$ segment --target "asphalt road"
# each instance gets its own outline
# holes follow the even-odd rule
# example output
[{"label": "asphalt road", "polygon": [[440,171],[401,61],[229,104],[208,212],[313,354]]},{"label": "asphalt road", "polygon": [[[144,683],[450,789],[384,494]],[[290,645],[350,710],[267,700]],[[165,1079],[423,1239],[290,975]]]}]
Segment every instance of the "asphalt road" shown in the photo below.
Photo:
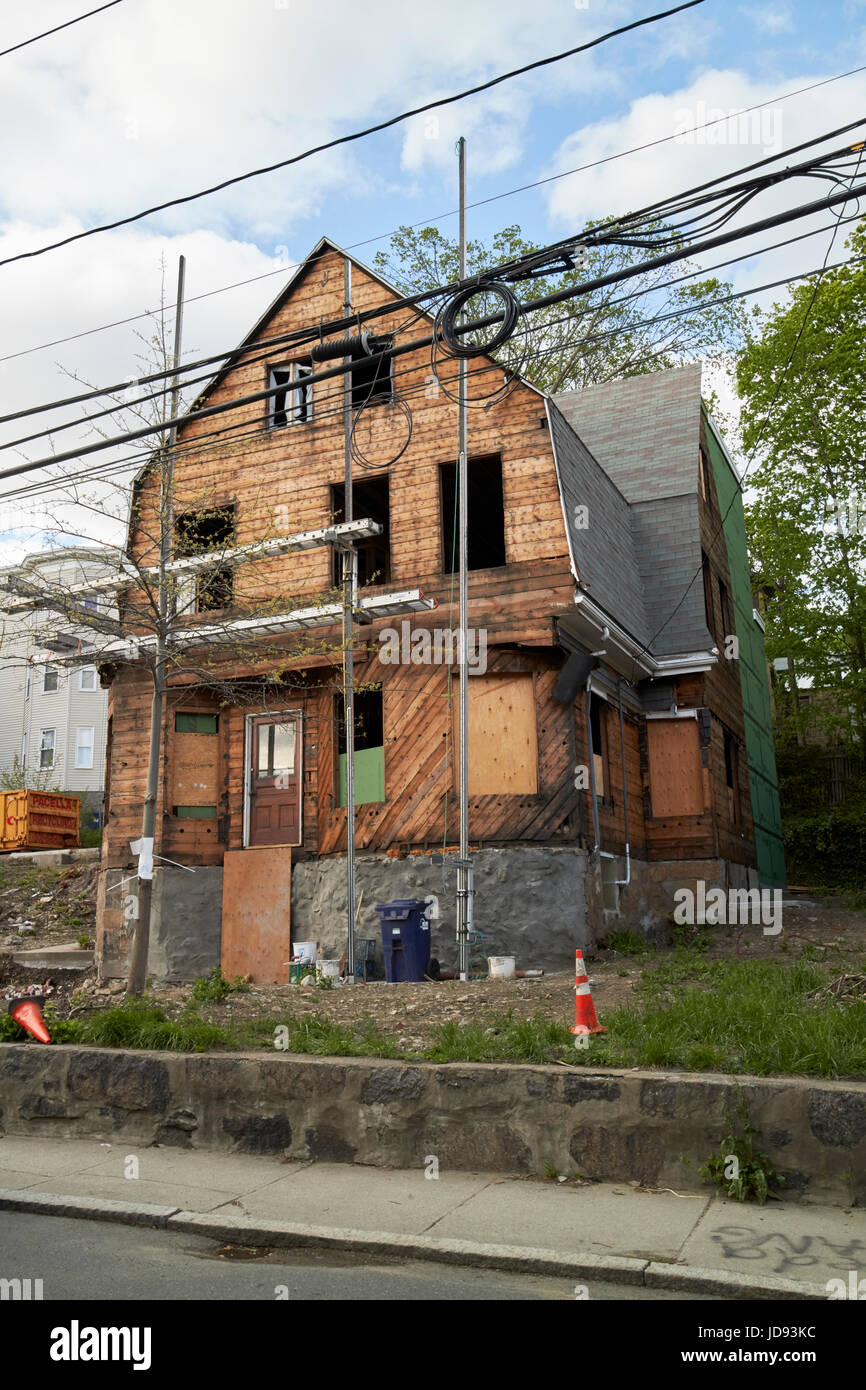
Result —
[{"label": "asphalt road", "polygon": [[[42,1278],[44,1301],[245,1300],[336,1301],[574,1301],[574,1280],[521,1275],[419,1262],[382,1261],[363,1263],[337,1252],[247,1250],[188,1235],[146,1228],[23,1213],[0,1212],[0,1278]],[[682,1301],[680,1295],[657,1290],[590,1282],[586,1288],[589,1300]]]}]

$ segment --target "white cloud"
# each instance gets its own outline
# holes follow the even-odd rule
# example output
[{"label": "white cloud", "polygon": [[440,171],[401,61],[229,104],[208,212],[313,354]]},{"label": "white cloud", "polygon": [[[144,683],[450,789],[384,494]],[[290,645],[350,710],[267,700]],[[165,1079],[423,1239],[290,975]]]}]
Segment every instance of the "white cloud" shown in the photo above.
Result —
[{"label": "white cloud", "polygon": [[[785,149],[860,116],[866,94],[863,74],[765,109],[754,118],[742,118],[702,132],[694,127],[719,111],[739,110],[821,79],[822,74],[804,75],[786,82],[753,82],[740,72],[711,70],[676,92],[639,97],[620,118],[585,127],[565,141],[558,151],[553,172],[583,165],[692,127],[689,131],[647,150],[575,174],[550,185],[548,195],[549,213],[559,233],[578,228],[587,220],[630,211],[760,160],[781,145]],[[740,289],[819,267],[830,238],[830,231],[720,272]],[[760,194],[734,223],[740,226],[821,196],[827,186],[802,178]],[[804,223],[766,232],[751,241],[706,253],[701,262],[708,266],[819,226],[831,228],[837,214],[829,210]],[[844,258],[844,233],[839,233],[831,261]],[[845,137],[836,137],[831,146],[841,145]],[[781,289],[767,298],[784,298]]]},{"label": "white cloud", "polygon": [[787,6],[770,6],[755,6],[741,7],[741,11],[755,26],[762,33],[773,35],[789,32],[794,28],[790,11]]}]

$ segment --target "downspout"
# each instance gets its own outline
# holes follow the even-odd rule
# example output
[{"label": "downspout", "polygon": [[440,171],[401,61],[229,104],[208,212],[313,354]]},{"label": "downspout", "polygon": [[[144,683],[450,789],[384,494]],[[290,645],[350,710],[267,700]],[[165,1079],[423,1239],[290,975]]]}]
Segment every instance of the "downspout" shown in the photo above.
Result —
[{"label": "downspout", "polygon": [[591,691],[590,687],[592,671],[587,675],[585,709],[589,756],[590,783],[593,815],[594,845],[592,853],[598,852],[600,847],[600,834],[594,768],[594,752],[592,740],[591,701]]},{"label": "downspout", "polygon": [[628,886],[630,882],[630,856],[628,810],[628,800],[626,774],[626,766],[624,736],[624,723],[622,699],[622,677],[619,677],[617,683],[618,695],[622,777],[622,783],[624,807],[624,822],[626,873],[625,879],[614,881],[619,885]]}]

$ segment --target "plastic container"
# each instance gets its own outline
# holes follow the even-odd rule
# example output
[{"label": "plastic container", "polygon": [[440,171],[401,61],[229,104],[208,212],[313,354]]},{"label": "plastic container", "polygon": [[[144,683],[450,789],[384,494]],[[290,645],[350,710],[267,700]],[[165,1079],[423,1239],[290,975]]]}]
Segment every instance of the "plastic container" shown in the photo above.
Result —
[{"label": "plastic container", "polygon": [[516,958],[512,956],[490,956],[488,960],[489,977],[493,979],[506,979],[515,977]]},{"label": "plastic container", "polygon": [[374,905],[380,922],[386,979],[387,983],[424,980],[430,956],[430,924],[425,900],[409,899]]},{"label": "plastic container", "polygon": [[297,961],[312,965],[316,964],[317,954],[317,943],[314,941],[303,941],[294,943],[294,956]]},{"label": "plastic container", "polygon": [[339,959],[322,959],[317,962],[316,971],[319,976],[327,979],[338,980],[340,977],[340,963]]}]

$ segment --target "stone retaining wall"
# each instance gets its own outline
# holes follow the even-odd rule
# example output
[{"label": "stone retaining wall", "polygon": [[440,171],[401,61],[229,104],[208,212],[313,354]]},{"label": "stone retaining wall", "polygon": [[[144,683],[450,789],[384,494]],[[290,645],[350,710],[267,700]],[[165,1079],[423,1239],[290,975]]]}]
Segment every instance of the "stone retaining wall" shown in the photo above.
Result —
[{"label": "stone retaining wall", "polygon": [[[719,1075],[538,1066],[409,1064],[375,1059],[328,1059],[282,1054],[175,1054],[29,1044],[0,1044],[0,1123],[5,1134],[114,1138],[125,1142],[211,1149],[402,1168],[421,1167],[432,1154],[443,1169],[542,1175],[547,1165],[596,1180],[637,1182],[686,1190],[700,1189],[698,1170],[728,1132],[726,1116],[737,1104],[737,1085]],[[845,1205],[866,1203],[866,1083],[747,1077],[739,1079],[767,1153],[793,1193]]]}]

